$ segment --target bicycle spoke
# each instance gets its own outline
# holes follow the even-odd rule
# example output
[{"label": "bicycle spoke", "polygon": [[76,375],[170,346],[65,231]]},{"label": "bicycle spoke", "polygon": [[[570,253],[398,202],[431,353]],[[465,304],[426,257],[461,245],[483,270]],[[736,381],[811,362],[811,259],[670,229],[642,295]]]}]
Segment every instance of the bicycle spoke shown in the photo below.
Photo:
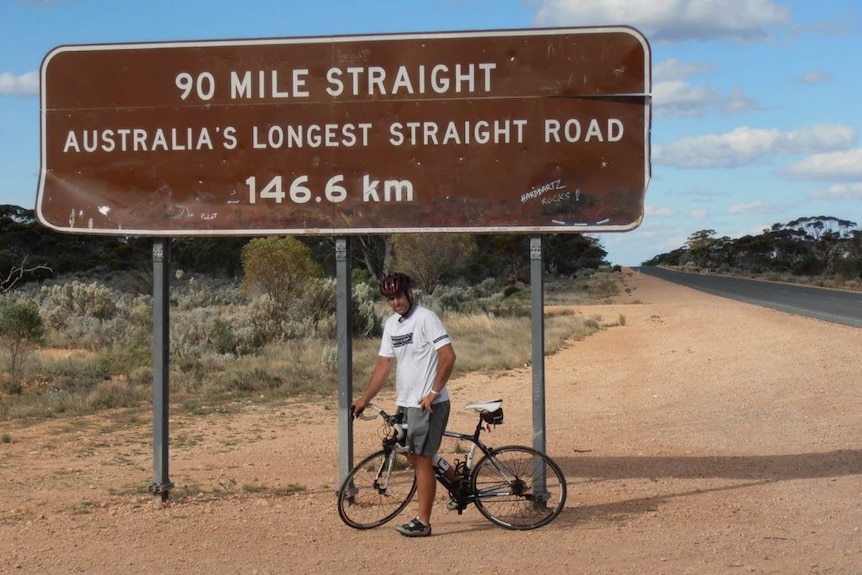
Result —
[{"label": "bicycle spoke", "polygon": [[482,514],[497,525],[512,529],[533,529],[551,522],[562,510],[566,496],[565,480],[558,466],[546,456],[529,448],[514,446],[497,449],[478,463],[473,474],[473,485],[478,497],[475,504]]}]

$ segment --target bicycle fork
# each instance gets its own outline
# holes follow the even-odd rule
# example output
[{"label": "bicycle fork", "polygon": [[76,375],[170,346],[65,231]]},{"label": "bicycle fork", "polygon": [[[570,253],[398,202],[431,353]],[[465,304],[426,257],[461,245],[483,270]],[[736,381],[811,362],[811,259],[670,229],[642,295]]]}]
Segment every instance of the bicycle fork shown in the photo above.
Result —
[{"label": "bicycle fork", "polygon": [[394,450],[393,450],[386,454],[374,480],[373,485],[379,494],[385,495],[389,487],[393,469],[396,459]]},{"label": "bicycle fork", "polygon": [[[373,489],[380,495],[386,496],[390,483],[393,469],[395,462],[394,451],[385,455],[375,475],[372,485]],[[354,497],[359,491],[355,484],[351,481],[345,488],[346,493],[342,494],[348,501],[352,502]]]}]

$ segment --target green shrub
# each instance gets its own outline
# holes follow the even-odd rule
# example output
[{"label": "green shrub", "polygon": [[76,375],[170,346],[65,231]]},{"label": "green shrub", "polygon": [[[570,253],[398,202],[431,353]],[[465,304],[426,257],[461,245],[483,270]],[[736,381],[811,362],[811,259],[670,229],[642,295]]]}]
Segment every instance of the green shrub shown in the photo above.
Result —
[{"label": "green shrub", "polygon": [[231,324],[220,318],[216,318],[213,323],[211,337],[216,353],[221,354],[234,354],[236,351],[236,341]]},{"label": "green shrub", "polygon": [[849,279],[862,278],[862,258],[854,256],[847,256],[836,263],[836,273],[843,278]]},{"label": "green shrub", "polygon": [[361,337],[372,337],[379,336],[382,332],[382,322],[375,308],[375,290],[369,283],[359,283],[353,285],[352,298],[352,331],[354,336]]},{"label": "green shrub", "polygon": [[3,385],[9,393],[21,393],[20,379],[27,361],[37,346],[43,342],[44,336],[44,323],[37,308],[33,304],[20,302],[0,304],[0,344],[5,352],[6,369],[9,373],[11,381]]},{"label": "green shrub", "polygon": [[251,239],[242,249],[242,258],[244,274],[242,285],[243,290],[250,295],[267,294],[275,301],[285,305],[307,289],[311,280],[323,277],[322,267],[313,259],[310,249],[294,237],[273,237]]},{"label": "green shrub", "polygon": [[508,285],[504,288],[503,292],[504,298],[508,298],[512,297],[517,298],[523,298],[524,296],[523,292],[519,286],[513,284],[512,285]]},{"label": "green shrub", "polygon": [[66,325],[71,319],[82,316],[88,316],[100,320],[107,320],[114,316],[117,310],[117,294],[112,290],[98,282],[84,283],[76,281],[50,286],[46,286],[42,289],[49,320],[52,325],[59,326]]}]

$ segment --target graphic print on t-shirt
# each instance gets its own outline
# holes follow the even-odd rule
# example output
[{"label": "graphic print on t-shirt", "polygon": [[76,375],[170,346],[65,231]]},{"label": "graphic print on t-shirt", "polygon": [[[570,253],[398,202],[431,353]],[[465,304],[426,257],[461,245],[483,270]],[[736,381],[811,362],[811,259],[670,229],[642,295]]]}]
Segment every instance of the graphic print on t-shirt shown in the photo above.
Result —
[{"label": "graphic print on t-shirt", "polygon": [[396,348],[411,344],[413,341],[413,333],[401,335],[391,337],[392,347]]}]

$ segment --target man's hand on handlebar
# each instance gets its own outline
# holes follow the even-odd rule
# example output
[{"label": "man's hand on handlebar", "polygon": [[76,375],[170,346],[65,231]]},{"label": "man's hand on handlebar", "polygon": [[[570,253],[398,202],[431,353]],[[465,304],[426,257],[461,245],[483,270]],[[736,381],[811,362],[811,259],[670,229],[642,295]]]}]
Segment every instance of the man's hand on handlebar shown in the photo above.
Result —
[{"label": "man's hand on handlebar", "polygon": [[361,398],[353,401],[351,408],[351,414],[354,419],[360,417],[365,408],[367,404]]}]

